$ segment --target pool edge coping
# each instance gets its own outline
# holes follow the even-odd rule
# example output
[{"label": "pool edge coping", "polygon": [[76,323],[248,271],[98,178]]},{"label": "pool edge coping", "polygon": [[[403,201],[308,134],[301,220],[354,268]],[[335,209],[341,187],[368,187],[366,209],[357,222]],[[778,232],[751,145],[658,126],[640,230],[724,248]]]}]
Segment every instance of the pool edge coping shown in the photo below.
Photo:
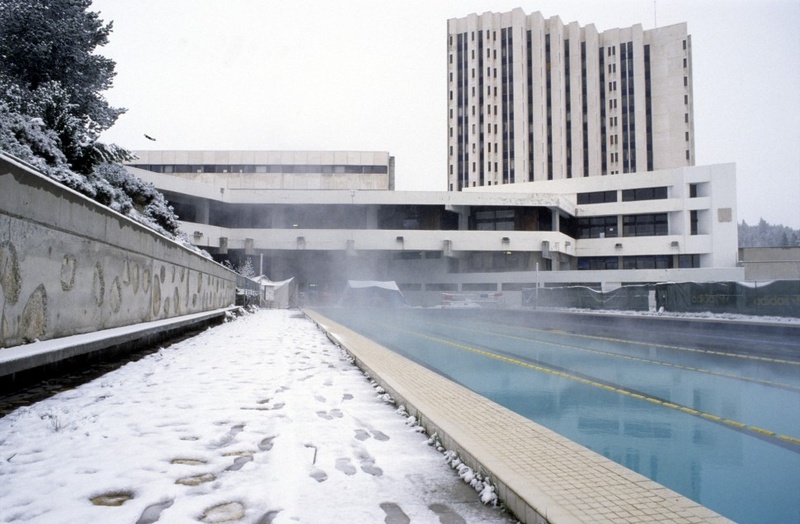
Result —
[{"label": "pool edge coping", "polygon": [[[460,460],[475,471],[490,479],[496,488],[498,497],[520,522],[527,524],[586,522],[630,522],[648,521],[691,522],[732,522],[710,509],[524,417],[382,346],[311,309],[303,309],[303,313],[325,332],[328,338],[348,352],[356,364],[400,404],[404,405],[409,414],[415,416],[428,435],[436,435],[445,449],[455,452]],[[557,455],[566,454],[580,459],[581,471],[575,485],[570,484],[571,495],[575,497],[575,489],[604,507],[588,511],[556,499],[550,490],[544,489],[514,457],[523,451],[515,443],[509,447],[508,442],[525,442],[530,446],[532,434],[543,440],[536,442],[558,451],[555,458],[549,458],[566,474],[569,464]],[[468,411],[459,416],[444,412],[424,394],[415,392],[407,377],[400,377],[387,366],[387,361],[392,361],[415,376],[419,376],[469,403]],[[487,410],[504,418],[510,424],[503,428],[503,435],[510,438],[501,442],[482,442],[472,424],[463,422],[467,414]],[[618,505],[640,507],[643,518],[636,518],[636,510],[621,509],[610,499],[598,498],[598,482],[590,479],[602,478],[615,489],[626,488],[636,493],[636,501],[629,503],[627,498]],[[641,504],[641,500],[652,500],[652,506]],[[593,493],[584,493],[589,488]]]}]

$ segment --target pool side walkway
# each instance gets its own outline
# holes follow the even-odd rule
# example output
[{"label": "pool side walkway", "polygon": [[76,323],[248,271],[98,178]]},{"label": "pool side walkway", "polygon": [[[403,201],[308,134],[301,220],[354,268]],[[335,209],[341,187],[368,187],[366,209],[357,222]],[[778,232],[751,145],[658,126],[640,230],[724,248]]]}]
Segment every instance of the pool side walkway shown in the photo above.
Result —
[{"label": "pool side walkway", "polygon": [[722,523],[730,521],[709,509],[519,415],[383,347],[308,308],[304,313],[326,332],[331,339],[349,352],[359,366],[416,417],[429,434],[436,434],[445,448],[454,451],[468,466],[490,478],[497,487],[499,497],[522,523],[584,523]]}]

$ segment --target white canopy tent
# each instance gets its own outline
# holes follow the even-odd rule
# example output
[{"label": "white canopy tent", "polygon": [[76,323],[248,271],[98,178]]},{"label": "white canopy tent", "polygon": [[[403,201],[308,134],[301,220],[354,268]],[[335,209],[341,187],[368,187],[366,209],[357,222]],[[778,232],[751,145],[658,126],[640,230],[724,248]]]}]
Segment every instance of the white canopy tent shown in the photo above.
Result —
[{"label": "white canopy tent", "polygon": [[263,275],[254,279],[260,284],[260,297],[261,307],[272,309],[284,309],[297,307],[298,303],[298,297],[297,286],[294,278],[282,281],[272,281],[267,277]]},{"label": "white canopy tent", "polygon": [[339,305],[348,307],[359,306],[385,306],[390,307],[407,306],[406,300],[395,281],[358,281],[350,280],[345,288],[339,301]]}]

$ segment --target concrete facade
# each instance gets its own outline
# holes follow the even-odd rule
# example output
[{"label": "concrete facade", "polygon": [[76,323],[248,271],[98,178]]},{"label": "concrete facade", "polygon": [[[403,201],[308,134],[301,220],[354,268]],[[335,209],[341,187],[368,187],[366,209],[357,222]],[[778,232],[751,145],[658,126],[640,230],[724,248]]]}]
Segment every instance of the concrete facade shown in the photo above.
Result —
[{"label": "concrete facade", "polygon": [[[520,305],[523,289],[541,285],[587,284],[606,290],[628,283],[742,280],[745,272],[737,264],[737,234],[734,165],[722,164],[602,177],[590,177],[517,184],[511,194],[502,186],[458,192],[432,192],[288,190],[228,190],[222,193],[216,185],[129,167],[137,175],[151,182],[169,198],[194,242],[219,259],[249,257],[255,270],[277,280],[296,278],[301,291],[310,296],[334,296],[347,280],[394,280],[414,305],[440,304],[443,293],[502,293],[505,305]],[[593,202],[598,193],[604,202]],[[595,222],[603,223],[598,233]]]},{"label": "concrete facade", "polygon": [[137,160],[128,163],[133,167],[172,175],[186,180],[201,182],[219,187],[221,191],[244,189],[309,190],[389,190],[394,189],[394,158],[386,152],[342,151],[136,151]]},{"label": "concrete facade", "polygon": [[37,341],[79,334],[217,309],[234,304],[237,275],[222,266],[59,184],[12,157],[0,154],[0,281],[2,309],[0,316],[0,348]]},{"label": "concrete facade", "polygon": [[557,16],[546,19],[538,12],[527,15],[520,8],[504,13],[473,14],[448,21],[448,187],[452,192],[468,188],[648,171],[695,165],[691,46],[686,23],[644,31],[641,24],[599,32],[592,23],[581,28],[576,21],[565,25]]},{"label": "concrete facade", "polygon": [[[667,213],[668,236],[662,239],[660,235],[628,238],[624,231],[620,230],[615,234],[593,235],[589,238],[581,238],[576,257],[610,257],[651,254],[699,255],[702,259],[692,264],[698,267],[736,267],[738,260],[738,226],[736,208],[736,180],[734,163],[713,165],[602,177],[591,177],[515,184],[514,190],[522,192],[537,191],[560,194],[602,195],[611,201],[576,205],[575,216],[579,218],[616,217],[616,223],[624,228],[625,217]],[[660,198],[637,198],[636,190],[657,187],[666,189]],[[480,188],[483,193],[503,192],[506,187]]]},{"label": "concrete facade", "polygon": [[740,248],[739,253],[740,264],[744,267],[746,280],[751,281],[776,280],[800,280],[800,247],[776,247],[772,248]]}]

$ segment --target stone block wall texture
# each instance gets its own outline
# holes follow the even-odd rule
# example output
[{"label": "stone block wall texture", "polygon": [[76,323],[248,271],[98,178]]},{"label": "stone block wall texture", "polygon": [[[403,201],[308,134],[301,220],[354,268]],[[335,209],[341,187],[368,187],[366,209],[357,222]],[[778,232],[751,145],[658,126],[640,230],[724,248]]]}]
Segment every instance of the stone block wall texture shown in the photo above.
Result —
[{"label": "stone block wall texture", "polygon": [[79,334],[217,309],[231,305],[235,302],[236,274],[208,259],[46,177],[17,159],[0,153],[0,324],[0,348],[7,348],[30,342]]}]

